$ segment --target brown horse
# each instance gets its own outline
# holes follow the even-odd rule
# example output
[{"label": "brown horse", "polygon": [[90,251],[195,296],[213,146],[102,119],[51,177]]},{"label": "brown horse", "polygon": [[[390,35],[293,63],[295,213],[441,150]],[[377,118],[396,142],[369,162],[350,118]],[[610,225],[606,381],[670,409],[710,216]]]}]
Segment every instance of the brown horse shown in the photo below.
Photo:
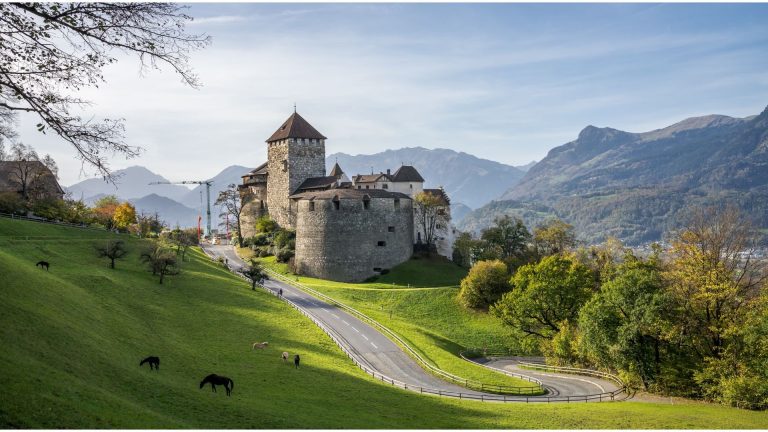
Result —
[{"label": "brown horse", "polygon": [[214,374],[210,374],[203,379],[200,383],[200,389],[202,389],[205,384],[211,384],[212,392],[216,392],[216,385],[222,385],[225,387],[227,396],[230,396],[232,391],[234,387],[234,382],[230,378]]}]

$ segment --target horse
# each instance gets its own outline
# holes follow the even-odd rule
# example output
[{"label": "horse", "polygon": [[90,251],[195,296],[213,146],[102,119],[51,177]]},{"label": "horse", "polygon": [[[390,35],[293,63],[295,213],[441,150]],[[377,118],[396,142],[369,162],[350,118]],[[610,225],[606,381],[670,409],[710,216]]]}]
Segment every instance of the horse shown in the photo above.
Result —
[{"label": "horse", "polygon": [[259,349],[263,349],[267,347],[268,346],[268,342],[264,342],[258,343],[259,342],[255,343],[254,343],[252,347],[252,350]]},{"label": "horse", "polygon": [[42,261],[40,261],[36,263],[36,267],[39,266],[42,270],[44,267],[47,272],[49,269],[49,262],[40,260]]},{"label": "horse", "polygon": [[154,367],[155,370],[159,370],[160,361],[159,357],[155,356],[149,356],[141,361],[139,366],[141,366],[146,363],[149,363],[150,369],[151,371]]},{"label": "horse", "polygon": [[300,361],[300,357],[297,353],[294,358],[294,360],[295,368],[299,368]]},{"label": "horse", "polygon": [[200,389],[202,389],[205,384],[211,384],[212,392],[217,392],[216,385],[222,385],[225,387],[227,396],[230,396],[232,391],[234,387],[234,382],[230,378],[214,374],[210,374],[203,379],[200,383]]},{"label": "horse", "polygon": [[283,362],[286,362],[289,356],[289,353],[287,352],[282,352],[281,359],[282,357]]}]

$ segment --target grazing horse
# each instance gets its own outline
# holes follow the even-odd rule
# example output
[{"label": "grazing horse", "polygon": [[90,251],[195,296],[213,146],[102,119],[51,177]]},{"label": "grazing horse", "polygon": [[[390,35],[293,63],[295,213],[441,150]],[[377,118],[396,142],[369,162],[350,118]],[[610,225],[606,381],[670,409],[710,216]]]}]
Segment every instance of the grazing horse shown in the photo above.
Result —
[{"label": "grazing horse", "polygon": [[281,359],[282,357],[283,362],[286,362],[289,356],[289,353],[287,352],[282,352]]},{"label": "grazing horse", "polygon": [[40,260],[42,261],[40,261],[36,263],[36,267],[39,266],[42,270],[44,267],[47,272],[49,269],[49,262]]},{"label": "grazing horse", "polygon": [[155,370],[159,370],[160,361],[159,357],[155,356],[150,356],[140,361],[140,366],[141,366],[146,363],[149,363],[150,369],[151,371],[154,367]]},{"label": "grazing horse", "polygon": [[225,386],[227,396],[230,396],[232,391],[234,387],[234,382],[230,378],[214,374],[210,374],[203,379],[200,383],[200,389],[202,389],[205,384],[211,384],[212,392],[216,392],[216,385],[221,385]]},{"label": "grazing horse", "polygon": [[263,349],[267,347],[268,346],[268,342],[262,342],[260,343],[254,343],[252,347],[253,350],[257,349]]}]

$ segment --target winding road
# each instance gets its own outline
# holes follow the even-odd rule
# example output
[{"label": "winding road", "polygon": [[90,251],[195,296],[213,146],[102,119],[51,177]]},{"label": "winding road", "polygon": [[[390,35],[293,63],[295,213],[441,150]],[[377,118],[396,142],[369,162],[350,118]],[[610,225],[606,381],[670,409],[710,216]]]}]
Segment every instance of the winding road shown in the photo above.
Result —
[{"label": "winding road", "polygon": [[[270,279],[264,283],[264,287],[276,293],[281,289],[285,298],[304,310],[309,315],[332,331],[337,338],[345,342],[354,357],[362,364],[384,376],[408,384],[409,388],[417,391],[421,388],[433,389],[438,391],[460,393],[467,397],[499,397],[495,394],[474,391],[442,380],[427,372],[395,343],[371,326],[334,305],[325,302],[296,287],[278,280]],[[508,396],[505,400],[531,401],[542,400],[555,396],[578,396],[616,390],[616,385],[608,381],[577,375],[554,374],[520,369],[514,359],[497,358],[475,359],[479,363],[539,379],[550,393],[543,396],[516,397]],[[209,255],[226,258],[228,266],[235,272],[247,265],[237,255],[232,246],[226,245],[204,245],[204,249]]]}]

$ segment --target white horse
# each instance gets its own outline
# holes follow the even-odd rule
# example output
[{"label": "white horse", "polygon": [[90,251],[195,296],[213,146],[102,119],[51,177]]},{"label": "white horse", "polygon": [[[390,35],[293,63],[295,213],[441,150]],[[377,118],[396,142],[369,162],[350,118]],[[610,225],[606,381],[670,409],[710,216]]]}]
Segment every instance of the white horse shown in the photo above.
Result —
[{"label": "white horse", "polygon": [[258,348],[259,349],[263,349],[267,347],[268,346],[268,342],[264,342],[258,343],[258,342],[253,344],[252,349],[254,350]]},{"label": "white horse", "polygon": [[289,357],[289,353],[287,352],[282,352],[281,358],[285,363],[287,361]]}]

